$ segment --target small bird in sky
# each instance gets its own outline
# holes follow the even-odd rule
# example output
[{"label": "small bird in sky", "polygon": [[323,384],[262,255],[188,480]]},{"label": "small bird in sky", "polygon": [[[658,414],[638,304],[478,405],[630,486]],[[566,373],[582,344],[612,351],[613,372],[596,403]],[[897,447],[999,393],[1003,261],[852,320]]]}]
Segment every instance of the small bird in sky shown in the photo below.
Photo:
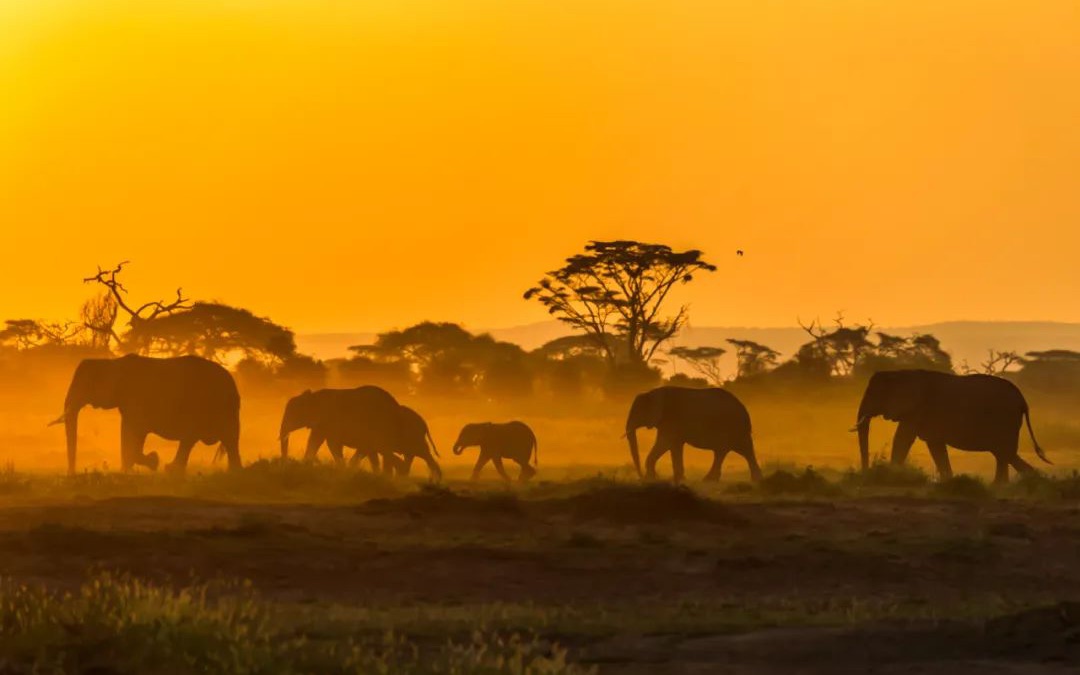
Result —
[{"label": "small bird in sky", "polygon": [[739,249],[737,250],[736,251],[736,255],[740,257],[744,256],[744,251],[740,249]]}]

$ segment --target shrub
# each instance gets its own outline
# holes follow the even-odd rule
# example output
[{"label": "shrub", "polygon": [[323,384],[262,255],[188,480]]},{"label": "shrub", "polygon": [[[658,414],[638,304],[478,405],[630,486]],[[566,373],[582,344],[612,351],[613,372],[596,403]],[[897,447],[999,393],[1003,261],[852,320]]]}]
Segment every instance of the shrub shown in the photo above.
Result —
[{"label": "shrub", "polygon": [[797,474],[784,470],[779,470],[767,476],[760,481],[759,488],[763,494],[771,495],[838,496],[842,490],[836,485],[831,483],[823,476],[811,467],[806,467],[802,473]]}]

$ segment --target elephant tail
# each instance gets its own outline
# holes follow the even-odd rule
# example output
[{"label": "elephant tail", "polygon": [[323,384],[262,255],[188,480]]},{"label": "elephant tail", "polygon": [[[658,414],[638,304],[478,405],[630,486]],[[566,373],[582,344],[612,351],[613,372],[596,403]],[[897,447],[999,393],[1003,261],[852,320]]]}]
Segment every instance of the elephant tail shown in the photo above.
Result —
[{"label": "elephant tail", "polygon": [[1036,453],[1041,460],[1048,464],[1054,464],[1046,456],[1043,450],[1036,440],[1030,420],[1030,414],[1029,410],[1025,405],[1024,414],[1026,425]]},{"label": "elephant tail", "polygon": [[426,432],[426,436],[427,440],[430,444],[433,453],[435,457],[440,458],[439,454],[434,441],[430,433],[431,432]]}]

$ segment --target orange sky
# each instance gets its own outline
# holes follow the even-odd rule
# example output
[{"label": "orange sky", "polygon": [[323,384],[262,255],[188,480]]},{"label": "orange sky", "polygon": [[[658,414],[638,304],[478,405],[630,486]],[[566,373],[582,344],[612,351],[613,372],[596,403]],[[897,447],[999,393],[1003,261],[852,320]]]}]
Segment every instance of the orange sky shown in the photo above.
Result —
[{"label": "orange sky", "polygon": [[1080,273],[1080,5],[1070,0],[737,0],[0,0],[0,258],[8,280],[0,292],[0,316],[59,317],[73,314],[87,292],[78,280],[97,265],[132,259],[128,282],[141,300],[182,284],[191,296],[243,305],[302,331],[378,329],[425,319],[460,320],[473,327],[506,326],[545,318],[543,308],[521,301],[521,292],[590,238],[630,237],[704,249],[721,270],[684,291],[696,325],[781,325],[842,309],[852,318],[893,325],[955,318],[1080,320]]}]

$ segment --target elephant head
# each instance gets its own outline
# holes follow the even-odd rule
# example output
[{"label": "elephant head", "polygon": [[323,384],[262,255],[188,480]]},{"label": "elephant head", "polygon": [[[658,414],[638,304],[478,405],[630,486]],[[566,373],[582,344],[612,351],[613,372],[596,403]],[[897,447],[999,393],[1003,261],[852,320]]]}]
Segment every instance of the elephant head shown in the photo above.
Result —
[{"label": "elephant head", "polygon": [[926,379],[928,372],[911,370],[909,371],[885,371],[874,373],[868,383],[858,410],[855,430],[858,434],[861,464],[864,471],[869,467],[869,436],[870,422],[873,417],[880,416],[891,421],[905,421],[917,415],[924,404],[926,396]]},{"label": "elephant head", "polygon": [[126,390],[127,364],[131,361],[126,356],[118,359],[84,359],[76,369],[66,395],[63,414],[50,424],[65,424],[68,467],[69,473],[74,473],[77,450],[77,441],[78,419],[81,409],[87,405],[101,409],[114,409],[121,405]]},{"label": "elephant head", "polygon": [[656,428],[660,423],[664,410],[664,399],[665,393],[663,389],[655,389],[638,395],[632,403],[626,422],[625,431],[632,459],[639,476],[642,476],[637,435],[637,429],[642,427],[649,428]]},{"label": "elephant head", "polygon": [[287,402],[280,426],[279,436],[281,453],[281,458],[287,458],[289,445],[289,435],[297,429],[309,427],[313,425],[317,407],[312,390],[308,390],[292,398]]},{"label": "elephant head", "polygon": [[491,423],[469,423],[464,426],[460,432],[458,437],[453,446],[453,454],[460,455],[468,447],[477,446],[481,445],[486,439]]}]

